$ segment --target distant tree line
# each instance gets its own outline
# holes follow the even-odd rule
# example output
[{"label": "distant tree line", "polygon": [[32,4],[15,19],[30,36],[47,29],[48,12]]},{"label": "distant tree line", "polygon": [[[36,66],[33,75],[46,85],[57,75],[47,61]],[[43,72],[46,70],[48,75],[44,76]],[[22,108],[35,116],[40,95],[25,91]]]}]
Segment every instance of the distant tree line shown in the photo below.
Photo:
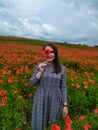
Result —
[{"label": "distant tree line", "polygon": [[[85,46],[89,46],[85,44],[77,43],[79,44],[72,44],[74,45]],[[64,44],[69,45],[67,44],[71,44],[72,43],[64,42]],[[98,45],[93,46],[96,47],[98,47]]]},{"label": "distant tree line", "polygon": [[96,47],[98,47],[98,45],[93,46]]}]

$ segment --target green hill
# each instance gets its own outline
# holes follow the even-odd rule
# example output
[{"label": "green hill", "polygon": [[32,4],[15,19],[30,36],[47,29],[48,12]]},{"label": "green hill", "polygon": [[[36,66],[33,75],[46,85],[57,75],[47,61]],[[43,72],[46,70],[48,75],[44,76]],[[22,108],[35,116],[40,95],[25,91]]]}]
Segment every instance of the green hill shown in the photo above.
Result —
[{"label": "green hill", "polygon": [[74,48],[79,48],[84,49],[82,48],[87,49],[97,49],[98,51],[98,47],[96,46],[94,47],[85,45],[84,43],[84,45],[78,44],[74,44],[66,42],[59,42],[49,41],[36,39],[28,38],[21,37],[9,36],[0,36],[0,43],[4,43],[7,42],[5,43],[10,42],[21,43],[30,44],[39,45],[43,45],[49,42],[51,42],[57,45],[59,45],[63,47],[65,46],[71,48],[69,47]]}]

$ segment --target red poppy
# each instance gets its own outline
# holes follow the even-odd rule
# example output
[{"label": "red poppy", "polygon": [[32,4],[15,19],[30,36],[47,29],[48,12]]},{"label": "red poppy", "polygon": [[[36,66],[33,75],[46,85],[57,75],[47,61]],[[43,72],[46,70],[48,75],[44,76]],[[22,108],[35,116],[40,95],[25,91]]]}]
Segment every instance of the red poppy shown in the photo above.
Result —
[{"label": "red poppy", "polygon": [[94,110],[94,114],[98,114],[98,108],[97,108],[95,109]]},{"label": "red poppy", "polygon": [[31,93],[30,92],[29,97],[33,97],[33,94]]},{"label": "red poppy", "polygon": [[6,95],[6,90],[1,90],[0,92],[0,96],[2,96]]},{"label": "red poppy", "polygon": [[72,130],[71,127],[66,127],[65,130]]},{"label": "red poppy", "polygon": [[0,107],[5,105],[2,101],[0,104]]},{"label": "red poppy", "polygon": [[1,78],[0,80],[0,84],[3,84],[3,80]]},{"label": "red poppy", "polygon": [[14,94],[17,94],[19,92],[16,90],[15,89]]},{"label": "red poppy", "polygon": [[59,126],[55,124],[52,124],[51,126],[51,130],[61,130]]},{"label": "red poppy", "polygon": [[9,77],[8,82],[8,83],[12,83],[13,79],[13,77]]},{"label": "red poppy", "polygon": [[84,124],[84,130],[88,130],[91,126],[88,124]]},{"label": "red poppy", "polygon": [[7,101],[7,97],[3,97],[2,99],[2,103],[5,103]]},{"label": "red poppy", "polygon": [[66,118],[66,123],[65,130],[72,130],[71,127],[72,121],[70,117],[68,115]]},{"label": "red poppy", "polygon": [[47,49],[43,51],[43,55],[45,56],[49,56],[50,52],[50,51],[51,50]]},{"label": "red poppy", "polygon": [[22,74],[23,73],[19,70],[17,70],[16,73],[18,75]]},{"label": "red poppy", "polygon": [[21,99],[24,97],[21,95],[19,96],[17,97]]},{"label": "red poppy", "polygon": [[85,117],[84,116],[80,116],[79,119],[79,121],[81,121],[85,119]]}]

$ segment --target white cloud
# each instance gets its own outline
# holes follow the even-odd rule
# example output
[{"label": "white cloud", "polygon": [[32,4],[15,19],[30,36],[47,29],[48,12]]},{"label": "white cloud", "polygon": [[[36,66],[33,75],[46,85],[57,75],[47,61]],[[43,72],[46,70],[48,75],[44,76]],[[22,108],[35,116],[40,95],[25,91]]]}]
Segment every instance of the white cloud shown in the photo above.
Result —
[{"label": "white cloud", "polygon": [[30,1],[24,0],[23,1],[17,0],[0,0],[0,35],[9,35],[31,37],[41,39],[53,40],[70,42],[83,42],[89,45],[94,44],[98,44],[98,40],[97,36],[98,32],[98,10],[97,6],[98,2],[97,0],[89,0],[87,1],[83,0],[81,1],[77,0],[71,1],[73,0],[48,0],[41,0],[43,1],[37,0],[28,0]]},{"label": "white cloud", "polygon": [[48,34],[49,35],[56,33],[56,29],[51,25],[46,24],[42,24],[42,27],[41,25],[43,32],[44,32]]}]

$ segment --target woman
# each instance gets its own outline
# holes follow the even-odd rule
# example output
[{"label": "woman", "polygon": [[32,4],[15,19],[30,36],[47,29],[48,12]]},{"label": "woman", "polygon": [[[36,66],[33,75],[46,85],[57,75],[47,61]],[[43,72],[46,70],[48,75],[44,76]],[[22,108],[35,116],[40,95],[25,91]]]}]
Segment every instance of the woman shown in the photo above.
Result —
[{"label": "woman", "polygon": [[33,126],[32,130],[42,130],[50,124],[55,120],[57,119],[61,119],[62,115],[65,118],[68,112],[67,103],[67,98],[66,81],[66,75],[65,68],[64,66],[59,64],[58,55],[58,51],[55,45],[50,43],[47,43],[43,48],[43,52],[45,59],[45,61],[37,64],[34,72],[31,78],[30,79],[30,85],[33,86],[38,83],[38,87],[36,92],[34,96],[33,106],[32,121]]}]

